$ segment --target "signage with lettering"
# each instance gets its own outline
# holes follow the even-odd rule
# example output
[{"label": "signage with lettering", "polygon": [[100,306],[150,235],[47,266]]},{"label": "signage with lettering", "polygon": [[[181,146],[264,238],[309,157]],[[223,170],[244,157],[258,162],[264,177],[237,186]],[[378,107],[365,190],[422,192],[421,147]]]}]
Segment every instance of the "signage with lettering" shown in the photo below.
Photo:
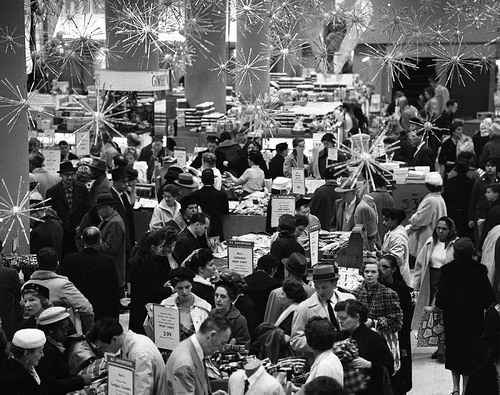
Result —
[{"label": "signage with lettering", "polygon": [[45,148],[41,150],[41,151],[45,158],[44,164],[44,168],[48,171],[53,173],[57,173],[59,171],[60,165],[60,150],[57,148]]},{"label": "signage with lettering", "polygon": [[249,275],[253,273],[253,249],[254,243],[252,242],[233,240],[227,240],[228,258],[228,266],[229,270],[236,272],[243,276]]},{"label": "signage with lettering", "polygon": [[154,335],[154,342],[157,347],[161,349],[172,350],[180,343],[180,317],[178,308],[154,304],[153,309]]},{"label": "signage with lettering", "polygon": [[77,156],[85,156],[90,155],[90,133],[87,131],[76,132],[75,143],[76,143],[75,150]]},{"label": "signage with lettering", "polygon": [[151,71],[126,71],[100,70],[96,72],[95,80],[97,89],[108,89],[124,91],[154,91],[167,90],[169,87],[169,74],[167,70]]},{"label": "signage with lettering", "polygon": [[187,159],[186,148],[184,147],[176,147],[174,150],[174,158],[178,159],[177,160],[177,166],[181,168],[183,168],[186,164]]},{"label": "signage with lettering", "polygon": [[292,193],[300,195],[305,195],[306,192],[305,187],[305,172],[303,168],[292,168],[292,178],[291,176],[292,182]]},{"label": "signage with lettering", "polygon": [[271,222],[270,220],[271,227],[276,228],[278,225],[279,218],[284,214],[295,215],[295,196],[271,196],[271,202],[270,200],[271,208]]},{"label": "signage with lettering", "polygon": [[135,362],[111,356],[108,359],[108,395],[134,395],[134,384],[135,366]]},{"label": "signage with lettering", "polygon": [[309,238],[310,254],[311,266],[312,266],[316,265],[319,261],[319,236],[320,226],[318,225],[314,225],[309,231]]}]

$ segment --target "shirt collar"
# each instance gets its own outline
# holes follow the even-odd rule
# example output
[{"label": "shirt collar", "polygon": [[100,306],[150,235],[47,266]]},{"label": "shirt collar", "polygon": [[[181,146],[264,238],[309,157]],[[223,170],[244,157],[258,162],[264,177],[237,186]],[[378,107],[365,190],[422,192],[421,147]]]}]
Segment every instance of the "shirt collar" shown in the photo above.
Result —
[{"label": "shirt collar", "polygon": [[203,364],[204,358],[204,353],[202,348],[198,340],[197,339],[195,334],[193,334],[190,338],[192,342],[197,354],[200,359],[200,360]]},{"label": "shirt collar", "polygon": [[196,274],[193,280],[193,281],[206,285],[212,286],[212,282],[211,284],[210,280],[204,278],[198,274]]},{"label": "shirt collar", "polygon": [[246,377],[246,379],[249,383],[249,386],[253,385],[254,383],[258,381],[265,372],[265,370],[263,366],[261,365],[254,374],[249,377]]}]

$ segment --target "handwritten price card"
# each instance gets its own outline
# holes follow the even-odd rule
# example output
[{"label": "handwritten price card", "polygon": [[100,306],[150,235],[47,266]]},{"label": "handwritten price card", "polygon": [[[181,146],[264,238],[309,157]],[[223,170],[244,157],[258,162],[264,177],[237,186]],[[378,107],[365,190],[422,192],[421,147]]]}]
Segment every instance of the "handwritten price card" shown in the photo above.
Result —
[{"label": "handwritten price card", "polygon": [[154,342],[157,347],[161,349],[172,350],[180,343],[180,316],[179,311],[177,308],[154,304],[153,307],[154,335]]},{"label": "handwritten price card", "polygon": [[253,249],[254,243],[252,242],[232,240],[227,240],[228,260],[228,264],[229,270],[234,271],[239,274],[243,276],[249,275],[253,273]]}]

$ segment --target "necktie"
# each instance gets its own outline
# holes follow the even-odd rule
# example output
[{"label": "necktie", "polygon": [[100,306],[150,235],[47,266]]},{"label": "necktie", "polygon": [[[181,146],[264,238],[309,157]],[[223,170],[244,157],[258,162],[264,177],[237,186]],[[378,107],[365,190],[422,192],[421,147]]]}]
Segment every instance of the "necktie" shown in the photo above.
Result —
[{"label": "necktie", "polygon": [[340,330],[338,322],[334,313],[331,300],[328,300],[327,303],[327,308],[330,320],[335,329],[335,330],[339,331]]},{"label": "necktie", "polygon": [[250,383],[249,383],[248,379],[245,379],[244,384],[244,394],[246,394],[249,388]]}]

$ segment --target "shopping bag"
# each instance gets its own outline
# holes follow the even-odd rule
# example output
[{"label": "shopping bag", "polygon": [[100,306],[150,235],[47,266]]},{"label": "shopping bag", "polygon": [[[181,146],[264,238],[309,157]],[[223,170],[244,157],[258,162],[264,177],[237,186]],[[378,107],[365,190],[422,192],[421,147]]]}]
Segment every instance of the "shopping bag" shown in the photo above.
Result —
[{"label": "shopping bag", "polygon": [[422,313],[422,316],[418,330],[417,337],[417,347],[436,347],[440,343],[444,342],[444,326],[443,311],[435,306],[425,306]]},{"label": "shopping bag", "polygon": [[389,348],[393,356],[394,362],[394,374],[396,374],[399,370],[401,366],[401,360],[399,344],[398,333],[395,333],[389,330],[378,328],[378,333],[382,335],[386,341]]}]

